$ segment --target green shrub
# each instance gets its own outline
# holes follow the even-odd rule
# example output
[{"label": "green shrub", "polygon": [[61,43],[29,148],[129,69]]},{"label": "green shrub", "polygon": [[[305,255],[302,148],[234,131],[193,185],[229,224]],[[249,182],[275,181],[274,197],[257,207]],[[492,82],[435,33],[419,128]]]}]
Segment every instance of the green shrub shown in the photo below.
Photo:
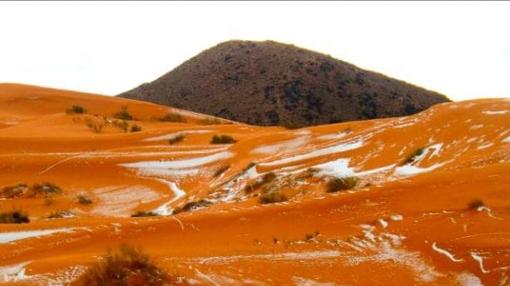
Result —
[{"label": "green shrub", "polygon": [[93,203],[92,199],[86,195],[84,194],[80,194],[75,198],[77,198],[77,202],[82,205],[88,205]]},{"label": "green shrub", "polygon": [[139,211],[135,212],[135,213],[130,216],[132,217],[147,217],[158,216],[158,214],[154,212],[150,211]]},{"label": "green shrub", "polygon": [[153,286],[176,285],[177,279],[171,278],[161,269],[152,262],[147,254],[138,249],[123,244],[117,251],[109,251],[100,261],[93,265],[80,277],[76,281],[76,285],[99,286],[104,286],[108,285],[117,286],[136,286],[149,285]]},{"label": "green shrub", "polygon": [[263,193],[261,195],[259,198],[259,202],[262,204],[266,204],[282,202],[287,201],[287,197],[279,190],[278,189],[274,190],[270,190]]},{"label": "green shrub", "polygon": [[168,140],[169,144],[172,145],[176,144],[183,141],[185,139],[185,135],[183,134],[178,134]]},{"label": "green shrub", "polygon": [[142,127],[138,125],[135,124],[131,126],[130,132],[138,132],[142,130]]},{"label": "green shrub", "polygon": [[122,120],[133,120],[133,116],[129,113],[126,106],[125,106],[121,108],[121,111],[114,113],[113,116],[114,118]]},{"label": "green shrub", "polygon": [[214,135],[211,140],[210,143],[213,144],[232,144],[236,142],[237,142],[232,136],[228,135]]},{"label": "green shrub", "polygon": [[159,117],[159,121],[164,122],[186,122],[186,119],[181,115],[177,113],[167,113],[166,115],[160,118]]},{"label": "green shrub", "polygon": [[345,190],[349,190],[355,188],[358,182],[358,178],[354,177],[350,176],[352,177],[347,177],[339,178],[335,177],[328,180],[326,187],[326,192],[331,193]]},{"label": "green shrub", "polygon": [[14,224],[29,223],[30,221],[28,215],[19,210],[15,210],[13,211],[0,213],[0,223],[5,224]]},{"label": "green shrub", "polygon": [[72,107],[66,110],[66,113],[71,114],[83,114],[87,112],[87,111],[84,107],[77,105],[73,105]]}]

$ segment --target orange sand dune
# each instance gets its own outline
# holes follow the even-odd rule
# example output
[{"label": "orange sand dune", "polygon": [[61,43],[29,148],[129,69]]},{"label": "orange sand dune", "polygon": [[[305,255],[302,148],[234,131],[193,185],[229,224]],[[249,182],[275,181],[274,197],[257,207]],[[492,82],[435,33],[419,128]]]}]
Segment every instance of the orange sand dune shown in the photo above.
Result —
[{"label": "orange sand dune", "polygon": [[[108,249],[124,243],[140,246],[172,275],[181,276],[188,284],[203,285],[510,285],[510,103],[509,99],[491,99],[441,104],[414,116],[328,125],[292,130],[275,127],[257,127],[230,122],[215,122],[203,115],[132,100],[13,84],[1,84],[0,89],[0,189],[23,182],[30,185],[48,181],[60,187],[61,192],[48,198],[40,195],[0,198],[0,211],[21,209],[29,214],[31,222],[26,224],[0,224],[0,283],[22,285],[59,285],[71,283]],[[125,106],[135,119],[126,123],[142,127],[140,132],[124,132],[112,116]],[[357,178],[352,189],[331,193],[326,191],[335,178]],[[233,144],[210,144],[211,137],[221,134],[231,135],[237,142]],[[162,122],[157,119],[168,113],[180,113],[185,122]],[[87,114],[66,114],[72,104],[87,108]],[[160,216],[135,218],[129,217],[137,211],[152,211]],[[268,194],[285,201],[263,204],[259,201]],[[88,126],[92,119],[103,125],[99,132]],[[79,204],[77,195],[87,196],[92,204]],[[65,211],[64,218],[48,219],[49,214]],[[181,134],[182,141],[169,143]]]}]

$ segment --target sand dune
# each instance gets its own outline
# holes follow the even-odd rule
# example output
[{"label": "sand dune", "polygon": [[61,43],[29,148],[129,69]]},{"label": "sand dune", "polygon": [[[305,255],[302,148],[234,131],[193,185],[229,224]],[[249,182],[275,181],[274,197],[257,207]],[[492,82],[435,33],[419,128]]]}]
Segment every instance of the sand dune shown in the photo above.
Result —
[{"label": "sand dune", "polygon": [[[70,284],[107,250],[124,242],[142,247],[171,275],[182,276],[190,284],[211,285],[506,285],[510,280],[510,175],[510,99],[489,99],[440,104],[412,116],[335,124],[292,130],[276,127],[259,127],[212,119],[202,115],[138,101],[22,85],[1,84],[0,92],[0,211],[21,209],[30,216],[30,224],[0,224],[0,283],[26,285]],[[55,183],[62,191],[53,195],[26,195],[6,196],[4,187],[25,183],[30,187],[45,182]],[[328,194],[328,183],[335,178],[357,178],[354,188]],[[237,141],[233,144],[209,144],[213,135],[230,135]],[[260,198],[269,193],[284,196],[285,201],[262,204]],[[135,118],[125,123],[113,116],[123,108]],[[180,122],[159,121],[168,113],[181,114]],[[157,212],[160,216],[131,218],[136,211]],[[88,110],[83,114],[65,113],[75,104]],[[181,141],[170,143],[177,135],[182,135]],[[90,199],[91,203],[80,203],[80,197]],[[140,131],[130,132],[133,125],[141,127]],[[58,213],[62,218],[47,218]]]}]

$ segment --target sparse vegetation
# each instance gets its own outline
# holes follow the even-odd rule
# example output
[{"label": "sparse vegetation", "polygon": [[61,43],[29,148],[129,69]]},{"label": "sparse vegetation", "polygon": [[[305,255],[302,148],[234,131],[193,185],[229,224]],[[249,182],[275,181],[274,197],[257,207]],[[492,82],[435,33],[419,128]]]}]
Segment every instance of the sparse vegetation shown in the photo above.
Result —
[{"label": "sparse vegetation", "polygon": [[11,186],[7,186],[3,188],[0,192],[0,197],[9,199],[16,198],[31,198],[35,197],[42,196],[46,197],[47,199],[62,192],[62,189],[58,186],[52,183],[44,182],[45,183],[35,184],[31,186],[24,183],[19,183],[15,185]]},{"label": "sparse vegetation", "polygon": [[35,197],[36,196],[40,194],[46,197],[50,197],[54,195],[60,194],[63,190],[58,186],[52,183],[48,182],[46,182],[39,184],[34,184],[32,187],[33,192]]},{"label": "sparse vegetation", "polygon": [[77,105],[73,105],[72,107],[66,110],[66,113],[69,114],[83,114],[87,112],[87,111],[84,107]]},{"label": "sparse vegetation", "polygon": [[349,177],[345,177],[339,178],[335,177],[331,178],[327,181],[326,188],[327,193],[332,193],[345,190],[349,190],[355,188],[358,182],[358,178],[356,177],[351,176]]},{"label": "sparse vegetation", "polygon": [[276,179],[276,175],[274,172],[270,172],[265,174],[260,178],[251,183],[247,184],[244,189],[244,190],[246,193],[250,193],[254,191],[256,189],[260,187],[269,183],[270,183]]},{"label": "sparse vegetation", "polygon": [[85,120],[86,126],[94,132],[97,133],[101,133],[103,129],[107,124],[106,120],[97,116],[93,116],[95,117],[86,117]]},{"label": "sparse vegetation", "polygon": [[220,167],[214,172],[213,177],[218,177],[225,172],[230,168],[230,165],[224,165]]},{"label": "sparse vegetation", "polygon": [[59,211],[51,213],[46,217],[49,219],[57,219],[73,217],[75,214],[72,212],[68,210],[61,210],[63,211]]},{"label": "sparse vegetation", "polygon": [[30,221],[28,215],[23,212],[19,210],[15,210],[13,211],[0,213],[0,223],[5,224],[16,224],[29,223]]},{"label": "sparse vegetation", "polygon": [[125,120],[114,120],[113,123],[113,125],[124,132],[127,132],[129,127],[129,123]]},{"label": "sparse vegetation", "polygon": [[273,190],[268,190],[262,193],[260,197],[259,198],[259,202],[262,204],[266,204],[282,202],[287,201],[287,197],[278,189],[271,189]]},{"label": "sparse vegetation", "polygon": [[89,205],[93,203],[92,199],[88,196],[84,194],[79,194],[76,198],[78,203],[82,205]]},{"label": "sparse vegetation", "polygon": [[205,125],[215,125],[222,124],[222,121],[220,119],[212,117],[207,117],[199,121],[200,124]]},{"label": "sparse vegetation", "polygon": [[142,130],[142,127],[138,125],[135,124],[131,126],[130,131],[131,132],[138,132]]},{"label": "sparse vegetation", "polygon": [[485,206],[485,203],[480,199],[476,199],[468,203],[468,209],[473,210],[478,210],[480,208]]},{"label": "sparse vegetation", "polygon": [[130,216],[132,217],[149,217],[158,216],[158,214],[154,212],[150,211],[139,211],[135,212],[135,213]]},{"label": "sparse vegetation", "polygon": [[123,106],[121,109],[121,111],[114,113],[113,116],[114,118],[122,120],[133,120],[134,117],[129,113],[126,106]]},{"label": "sparse vegetation", "polygon": [[186,122],[186,119],[181,115],[177,113],[167,113],[166,115],[158,119],[159,121],[164,122],[178,122],[182,123]]},{"label": "sparse vegetation", "polygon": [[402,161],[401,165],[409,164],[415,161],[417,157],[418,157],[423,154],[424,150],[425,152],[425,147],[422,147],[415,150],[407,156],[403,162]]},{"label": "sparse vegetation", "polygon": [[172,145],[176,144],[183,141],[185,139],[185,135],[183,134],[178,134],[168,140],[169,144]]},{"label": "sparse vegetation", "polygon": [[206,207],[212,204],[213,203],[208,200],[202,199],[198,201],[189,202],[187,203],[183,206],[179,208],[174,209],[173,214],[178,214],[178,213],[190,211]]},{"label": "sparse vegetation", "polygon": [[78,285],[96,286],[111,285],[135,286],[148,285],[156,286],[171,285],[175,285],[176,279],[171,278],[161,269],[152,262],[147,254],[136,248],[126,245],[122,245],[117,251],[110,251],[98,262],[90,267],[78,280]]},{"label": "sparse vegetation", "polygon": [[214,135],[211,140],[210,143],[213,144],[232,144],[238,141],[231,137],[233,136],[228,135]]},{"label": "sparse vegetation", "polygon": [[23,183],[19,183],[15,185],[3,187],[1,191],[0,192],[0,197],[8,199],[25,196],[24,195],[28,192],[29,187],[27,184]]}]

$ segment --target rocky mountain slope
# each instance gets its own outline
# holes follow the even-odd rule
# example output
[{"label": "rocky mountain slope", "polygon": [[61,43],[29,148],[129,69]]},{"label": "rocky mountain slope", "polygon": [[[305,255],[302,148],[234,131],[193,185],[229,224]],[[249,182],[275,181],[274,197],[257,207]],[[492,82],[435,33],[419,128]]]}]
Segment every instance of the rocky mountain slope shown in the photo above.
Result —
[{"label": "rocky mountain slope", "polygon": [[421,111],[435,104],[448,101],[445,96],[377,73],[361,69],[350,64],[319,53],[275,42],[230,41],[222,43],[199,54],[158,79],[121,94],[122,97],[147,101],[176,107],[256,125],[306,126],[348,121],[408,115]]},{"label": "rocky mountain slope", "polygon": [[147,103],[88,94],[18,85],[0,85],[0,221],[6,222],[6,212],[19,209],[31,221],[21,224],[0,223],[0,283],[19,285],[58,285],[72,283],[109,248],[114,248],[123,243],[142,247],[162,268],[185,285],[369,285],[379,282],[394,285],[507,285],[510,273],[510,199],[508,189],[510,182],[510,100],[492,99],[440,104],[413,116],[333,124],[293,130],[276,127],[258,127],[215,120],[205,116]]}]

